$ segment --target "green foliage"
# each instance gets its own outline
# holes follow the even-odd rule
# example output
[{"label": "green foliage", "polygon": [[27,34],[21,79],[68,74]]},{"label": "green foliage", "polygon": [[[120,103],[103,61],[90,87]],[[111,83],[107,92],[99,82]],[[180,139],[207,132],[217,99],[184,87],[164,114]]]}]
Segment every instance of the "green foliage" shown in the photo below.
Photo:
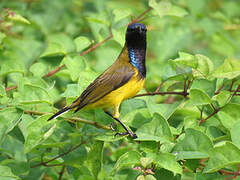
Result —
[{"label": "green foliage", "polygon": [[[240,60],[240,2],[233,0],[178,0],[120,1],[106,0],[94,1],[60,0],[56,1],[38,0],[15,1],[1,0],[0,6],[0,180],[42,179],[101,180],[132,180],[175,180],[186,179],[206,180],[230,178],[239,173],[240,155],[240,141],[239,137],[240,119]],[[134,140],[125,136],[115,136],[108,126],[114,121],[101,110],[83,111],[76,114],[69,112],[56,120],[47,121],[51,114],[76,99],[87,86],[117,58],[125,42],[126,24],[148,9],[139,19],[148,27],[147,41],[148,45],[146,62],[147,70],[146,88],[152,93],[124,101],[121,105],[120,119],[137,134],[138,138]],[[118,123],[116,129],[120,132],[124,130]],[[144,89],[140,93],[147,93]],[[104,40],[103,44],[97,44]]]}]

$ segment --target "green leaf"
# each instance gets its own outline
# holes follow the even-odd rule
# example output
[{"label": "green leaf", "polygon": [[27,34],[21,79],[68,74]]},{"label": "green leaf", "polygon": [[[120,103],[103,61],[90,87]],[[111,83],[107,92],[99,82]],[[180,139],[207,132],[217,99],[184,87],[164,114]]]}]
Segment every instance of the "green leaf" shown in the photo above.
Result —
[{"label": "green leaf", "polygon": [[106,133],[103,135],[98,135],[93,139],[106,142],[111,142],[118,141],[127,137],[123,136],[115,136],[114,137],[115,133]]},{"label": "green leaf", "polygon": [[28,132],[24,145],[24,152],[27,153],[29,152],[38,145],[43,143],[53,132],[56,127],[56,124],[51,122],[48,122],[49,115],[44,115],[39,117],[27,126],[27,134]]},{"label": "green leaf", "polygon": [[182,174],[182,168],[177,161],[175,156],[173,154],[167,153],[160,153],[157,157],[156,162],[157,166],[159,166],[163,168],[173,172],[175,176],[177,174]]},{"label": "green leaf", "polygon": [[145,175],[139,175],[136,180],[156,180],[156,179],[153,175],[149,175],[143,176]]},{"label": "green leaf", "polygon": [[123,33],[123,28],[117,30],[116,29],[112,29],[113,39],[121,45],[121,47],[123,47],[125,42],[125,37],[123,36],[124,32]]},{"label": "green leaf", "polygon": [[177,153],[177,158],[178,160],[189,159],[201,159],[208,158],[209,156],[208,154],[204,152],[194,151],[181,151]]},{"label": "green leaf", "polygon": [[210,98],[203,90],[199,89],[191,89],[189,95],[190,96],[190,100],[188,102],[189,104],[197,106],[199,105],[203,105],[210,104],[212,102]]},{"label": "green leaf", "polygon": [[88,86],[88,85],[94,81],[97,76],[97,73],[87,68],[82,72],[81,71],[80,76],[78,82],[78,92],[80,92],[80,93],[84,91]]},{"label": "green leaf", "polygon": [[[6,160],[2,162],[5,166],[6,165],[11,168],[12,172],[17,175],[19,176],[21,176],[19,175],[24,176],[29,173],[30,167],[28,162],[17,161],[12,159],[11,160],[9,159],[10,160]],[[2,178],[0,179],[2,180]]]},{"label": "green leaf", "polygon": [[141,108],[137,109],[137,108],[135,109],[130,111],[121,118],[123,122],[127,124],[127,125],[131,125],[133,127],[137,128],[150,121],[151,117],[151,115],[148,108]]},{"label": "green leaf", "polygon": [[6,166],[0,165],[0,178],[6,180],[14,180],[19,179],[20,180],[20,178],[12,173],[11,169],[10,168]]},{"label": "green leaf", "polygon": [[79,96],[78,90],[76,89],[78,89],[78,85],[76,84],[69,84],[68,83],[67,88],[63,94],[60,95],[63,97],[74,97],[74,98],[78,96]]},{"label": "green leaf", "polygon": [[221,91],[220,92],[220,93],[215,96],[216,99],[220,106],[221,107],[225,105],[229,102],[231,95],[231,93],[229,91],[223,90]]},{"label": "green leaf", "polygon": [[236,121],[238,121],[240,118],[239,110],[240,106],[239,104],[234,104],[230,103],[226,105],[222,108],[220,110],[217,114],[217,115],[219,118],[223,126],[229,130],[232,128]]},{"label": "green leaf", "polygon": [[234,123],[239,119],[237,119],[231,116],[227,113],[222,111],[219,111],[217,114],[217,115],[219,118],[223,126],[229,130],[233,127]]},{"label": "green leaf", "polygon": [[183,17],[187,15],[189,13],[186,10],[177,6],[173,5],[169,2],[165,1],[161,1],[158,3],[157,4],[156,0],[150,0],[149,2],[149,6],[153,8],[158,14],[160,17],[167,16],[172,16]]},{"label": "green leaf", "polygon": [[197,79],[195,80],[194,80],[192,84],[191,89],[198,89],[203,91],[204,92],[210,97],[214,96],[216,89],[215,81],[211,81],[206,79]]},{"label": "green leaf", "polygon": [[233,126],[231,130],[230,129],[231,137],[232,141],[234,145],[236,145],[239,149],[240,147],[240,143],[239,132],[240,124],[240,120],[239,120],[237,121],[233,124]]},{"label": "green leaf", "polygon": [[120,157],[119,158],[116,163],[115,162],[114,169],[112,170],[116,171],[120,170],[122,168],[132,166],[136,164],[140,164],[140,160],[141,154],[140,156],[139,152],[135,151],[130,151],[128,152],[127,152]]},{"label": "green leaf", "polygon": [[209,155],[210,155],[208,163],[204,169],[203,173],[210,173],[215,172],[224,167],[240,163],[240,149],[238,148],[230,142],[225,142],[225,144],[216,147],[209,151]]},{"label": "green leaf", "polygon": [[77,56],[73,57],[73,58],[69,56],[65,56],[64,60],[63,58],[63,63],[67,65],[66,66],[68,69],[71,76],[72,81],[76,81],[80,75],[80,73],[84,70],[85,66],[84,60],[83,57]]},{"label": "green leaf", "polygon": [[2,58],[1,61],[0,68],[1,66],[0,71],[0,76],[3,75],[9,75],[7,74],[16,72],[19,73],[24,74],[25,69],[24,67],[24,63],[14,55],[11,55],[7,57],[0,57]]},{"label": "green leaf", "polygon": [[178,142],[174,148],[173,151],[177,155],[177,159],[193,159],[207,157],[208,155],[209,150],[213,148],[213,145],[209,137],[205,134],[200,131],[196,131],[198,130],[188,128],[187,130],[186,128],[186,133],[184,139]]},{"label": "green leaf", "polygon": [[[7,135],[1,145],[1,149],[2,153],[6,153],[13,161],[20,162],[27,162],[27,158],[25,154],[24,155],[23,143],[17,139],[13,136]],[[19,176],[19,173],[15,173],[18,174]]]},{"label": "green leaf", "polygon": [[196,55],[195,56],[195,57],[197,61],[198,65],[197,64],[197,68],[193,68],[197,70],[195,71],[193,71],[194,76],[207,78],[212,73],[214,68],[213,63],[209,58],[203,55],[198,54]]},{"label": "green leaf", "polygon": [[[64,162],[65,165],[80,169],[81,167],[82,169],[83,165],[87,158],[88,153],[85,146],[83,145],[81,145],[81,146],[70,153],[66,154],[65,156],[61,157],[63,159],[59,159],[59,162],[53,162],[50,164],[55,164]],[[79,145],[79,141],[82,141],[81,138],[78,138],[78,142],[77,142]],[[66,152],[69,148],[68,146],[67,146],[65,146]],[[49,140],[50,140],[53,138],[51,137]],[[59,148],[64,148],[64,146],[62,147]],[[90,175],[91,175],[90,171],[89,174]],[[53,144],[48,144],[51,145]],[[68,144],[67,142],[66,144]],[[74,144],[73,146],[75,146]],[[42,147],[41,145],[40,147]],[[47,149],[47,146],[46,147]]]},{"label": "green leaf", "polygon": [[0,32],[0,45],[6,36],[4,33]]},{"label": "green leaf", "polygon": [[160,114],[154,113],[153,118],[151,122],[145,124],[139,128],[138,129],[136,132],[136,133],[138,137],[136,140],[141,141],[160,141],[161,143],[168,142],[173,140],[173,137],[168,123]]},{"label": "green leaf", "polygon": [[75,51],[75,47],[73,41],[70,37],[65,34],[61,33],[56,33],[58,34],[53,34],[49,36],[48,37],[48,42],[46,50],[45,50],[41,56],[42,57],[50,56],[54,56],[61,55],[59,56],[66,55],[68,53],[74,52]]},{"label": "green leaf", "polygon": [[180,105],[181,107],[182,101],[176,102],[177,103],[167,104],[156,104],[154,101],[154,97],[149,97],[147,102],[147,106],[149,111],[151,114],[152,116],[154,113],[158,113],[161,114],[167,121],[170,118],[179,107]]},{"label": "green leaf", "polygon": [[141,157],[140,160],[141,165],[145,168],[147,168],[147,166],[152,165],[150,164],[154,161],[153,160],[152,158],[145,157]]},{"label": "green leaf", "polygon": [[6,96],[6,93],[5,88],[1,83],[0,86],[0,96],[3,96],[1,97]]},{"label": "green leaf", "polygon": [[103,148],[104,142],[102,141],[95,141],[91,147],[91,148],[89,152],[87,157],[86,166],[90,169],[92,173],[96,180],[97,178],[98,180],[98,175],[101,170],[103,161]]},{"label": "green leaf", "polygon": [[125,8],[118,8],[113,10],[114,18],[114,22],[117,22],[131,15],[132,12],[131,9]]},{"label": "green leaf", "polygon": [[13,21],[22,23],[27,24],[31,24],[27,19],[22,16],[18,14],[15,13],[10,15],[9,14],[8,19]]},{"label": "green leaf", "polygon": [[8,107],[10,108],[5,108],[2,110],[0,110],[0,144],[1,144],[6,134],[10,132],[19,122],[23,113],[24,112],[20,110],[12,107]]},{"label": "green leaf", "polygon": [[48,70],[47,66],[44,64],[40,62],[36,63],[34,63],[30,68],[30,70],[34,75],[35,76],[41,77],[46,74],[46,73]]},{"label": "green leaf", "polygon": [[65,55],[66,53],[65,49],[64,48],[61,44],[55,42],[52,42],[48,43],[47,47],[43,54],[42,53],[41,57],[54,56],[61,55]]},{"label": "green leaf", "polygon": [[195,172],[194,180],[223,180],[223,175],[217,172],[216,173],[212,173],[204,174],[201,172],[197,172],[196,174]]},{"label": "green leaf", "polygon": [[14,97],[18,97],[20,102],[20,103],[25,104],[33,104],[44,103],[53,104],[52,99],[48,92],[48,90],[39,86],[38,86],[31,84],[25,84],[23,89],[20,90],[20,92],[15,94],[16,96]]},{"label": "green leaf", "polygon": [[179,52],[179,58],[175,59],[174,62],[174,63],[179,64],[190,67],[195,68],[197,68],[198,64],[197,58],[194,56],[190,54],[182,52]]},{"label": "green leaf", "polygon": [[76,47],[76,51],[79,52],[80,52],[91,45],[91,42],[88,38],[83,36],[80,36],[74,39],[74,43]]},{"label": "green leaf", "polygon": [[237,60],[228,58],[226,59],[225,59],[224,63],[220,66],[213,72],[213,76],[217,78],[225,78],[232,79],[240,75],[240,62]]}]

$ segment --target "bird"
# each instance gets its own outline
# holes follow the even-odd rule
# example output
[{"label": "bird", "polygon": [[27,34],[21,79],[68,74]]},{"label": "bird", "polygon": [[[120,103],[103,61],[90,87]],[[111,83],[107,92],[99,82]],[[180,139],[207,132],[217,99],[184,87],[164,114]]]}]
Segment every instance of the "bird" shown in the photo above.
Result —
[{"label": "bird", "polygon": [[[118,122],[119,122],[126,131],[127,132],[121,132],[114,134],[123,135],[130,135],[134,140],[138,136],[130,130],[120,119],[119,109],[121,102],[134,96],[141,90],[144,84],[146,76],[146,67],[145,63],[147,44],[147,29],[145,25],[141,23],[133,23],[128,26],[125,35],[125,43],[120,54],[113,64],[109,67],[91,83],[73,103],[65,107],[50,117],[48,120],[54,119],[66,112],[72,109],[76,112],[82,109],[93,109],[98,108],[103,109],[105,113]],[[108,110],[113,109],[113,114]],[[111,127],[112,131],[115,129]]]}]

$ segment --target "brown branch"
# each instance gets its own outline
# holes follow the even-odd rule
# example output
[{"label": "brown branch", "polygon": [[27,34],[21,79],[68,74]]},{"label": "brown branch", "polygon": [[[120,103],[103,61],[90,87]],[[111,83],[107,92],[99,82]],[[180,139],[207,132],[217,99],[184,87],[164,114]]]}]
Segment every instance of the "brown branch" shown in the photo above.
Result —
[{"label": "brown branch", "polygon": [[202,119],[203,115],[204,106],[203,106],[200,112],[200,121],[203,121],[203,117]]},{"label": "brown branch", "polygon": [[59,172],[59,176],[58,180],[62,180],[63,175],[66,167],[67,166],[63,165],[61,171]]},{"label": "brown branch", "polygon": [[139,94],[133,97],[133,98],[138,97],[144,96],[148,96],[163,95],[180,95],[185,97],[186,96],[190,94],[187,92],[148,92],[150,93],[145,93]]},{"label": "brown branch", "polygon": [[150,11],[152,10],[152,7],[150,7],[142,13],[134,19],[129,23],[126,25],[129,25],[133,23],[135,23],[141,20],[141,18],[145,15]]},{"label": "brown branch", "polygon": [[[96,127],[99,128],[107,130],[110,130],[110,127],[108,126],[103,125],[98,123],[98,122],[88,120],[76,117],[69,118],[65,117],[61,117],[64,119],[73,123],[74,122],[78,122],[91,125]],[[28,110],[24,110],[24,114],[25,113],[32,115],[34,114],[35,115],[41,115],[50,114],[47,112],[41,112]]]},{"label": "brown branch", "polygon": [[59,67],[53,70],[42,76],[42,78],[49,77],[53,75],[59,71],[67,65],[64,64]]},{"label": "brown branch", "polygon": [[155,93],[159,91],[160,87],[161,88],[164,83],[164,82],[163,80],[157,88],[156,87]]},{"label": "brown branch", "polygon": [[239,84],[237,88],[232,95],[232,97],[236,95],[237,93],[237,91],[238,93],[240,89],[240,85]]},{"label": "brown branch", "polygon": [[224,87],[224,85],[222,85],[215,93],[215,95],[219,94],[220,92]]},{"label": "brown branch", "polygon": [[[222,107],[216,108],[211,102],[210,106],[214,109],[213,113],[212,113],[203,120],[200,119],[199,123],[199,127],[203,122],[205,122],[210,118],[216,114],[218,113],[221,108]],[[232,98],[234,96],[239,94],[236,93],[238,93],[240,89],[240,85],[238,85],[237,89],[234,91],[231,97]]]},{"label": "brown branch", "polygon": [[55,157],[46,161],[43,161],[43,159],[41,159],[41,162],[37,164],[31,166],[29,167],[34,168],[40,166],[46,166],[46,167],[59,165],[61,164],[56,164],[48,165],[48,163],[53,161],[63,156],[64,156],[78,148],[82,145],[86,143],[86,141],[82,141],[81,143],[73,147],[70,147],[67,151],[62,153]]},{"label": "brown branch", "polygon": [[202,119],[204,120],[200,119],[199,124],[199,126],[203,123],[207,121],[207,120],[213,116],[218,113],[221,108],[220,107],[218,108],[214,108],[216,109],[212,112],[214,113],[212,113],[204,119]]},{"label": "brown branch", "polygon": [[5,88],[6,93],[7,92],[14,89],[17,89],[17,86],[13,86]]},{"label": "brown branch", "polygon": [[[222,169],[218,170],[218,172],[224,176],[227,175],[234,175],[230,177],[225,177],[225,179],[233,179],[240,175],[240,165],[238,165],[238,170],[236,172],[224,170]],[[203,167],[207,166],[206,165],[205,166],[204,161],[208,159],[201,159],[199,160],[199,164]]]},{"label": "brown branch", "polygon": [[234,80],[232,80],[229,90],[231,93],[232,89],[232,88],[234,84]]}]

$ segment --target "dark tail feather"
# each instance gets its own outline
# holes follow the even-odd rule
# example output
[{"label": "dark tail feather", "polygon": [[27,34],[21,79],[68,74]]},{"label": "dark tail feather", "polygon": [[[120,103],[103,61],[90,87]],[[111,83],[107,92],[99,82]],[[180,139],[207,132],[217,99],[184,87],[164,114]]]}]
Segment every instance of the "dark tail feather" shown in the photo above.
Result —
[{"label": "dark tail feather", "polygon": [[63,114],[67,112],[73,108],[71,105],[69,106],[68,106],[62,109],[48,119],[48,121],[54,119]]}]

